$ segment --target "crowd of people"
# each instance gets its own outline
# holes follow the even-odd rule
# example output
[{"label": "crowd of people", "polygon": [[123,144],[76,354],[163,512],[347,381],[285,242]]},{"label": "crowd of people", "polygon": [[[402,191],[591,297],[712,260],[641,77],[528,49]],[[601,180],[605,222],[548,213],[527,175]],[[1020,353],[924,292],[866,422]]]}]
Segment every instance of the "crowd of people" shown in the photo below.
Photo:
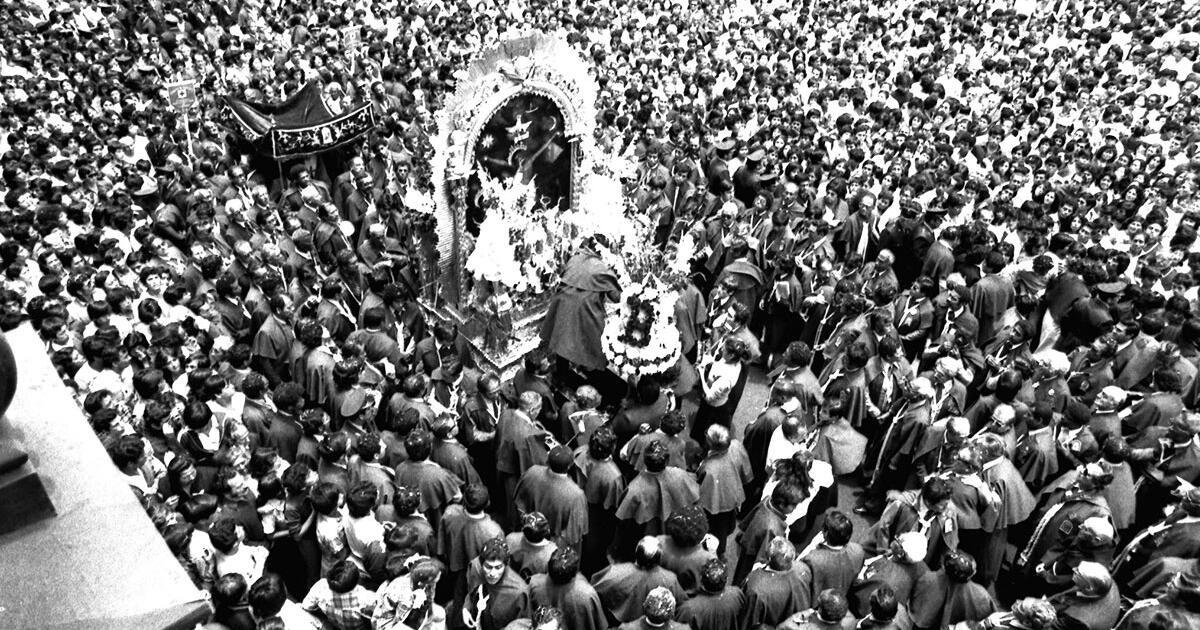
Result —
[{"label": "crowd of people", "polygon": [[[910,0],[899,2],[356,2],[124,0],[112,3],[6,3],[0,29],[0,154],[5,208],[0,214],[0,325],[32,324],[112,460],[196,585],[212,594],[214,629],[646,629],[1200,629],[1200,250],[1199,13],[1189,2]],[[653,245],[669,250],[689,235],[697,254],[674,311],[685,357],[669,373],[644,377],[620,391],[556,342],[527,356],[512,380],[480,369],[458,329],[424,315],[408,190],[429,191],[433,115],[473,51],[506,33],[531,29],[563,36],[595,65],[601,146],[640,165],[626,182],[632,210],[656,218]],[[277,175],[253,169],[252,149],[225,120],[222,96],[279,102],[316,80],[333,112],[369,101],[379,122],[336,173],[299,161]],[[197,110],[183,117],[162,86],[182,76],[199,80]],[[749,410],[742,392],[766,373],[768,405]],[[601,357],[597,332],[569,342]]]}]

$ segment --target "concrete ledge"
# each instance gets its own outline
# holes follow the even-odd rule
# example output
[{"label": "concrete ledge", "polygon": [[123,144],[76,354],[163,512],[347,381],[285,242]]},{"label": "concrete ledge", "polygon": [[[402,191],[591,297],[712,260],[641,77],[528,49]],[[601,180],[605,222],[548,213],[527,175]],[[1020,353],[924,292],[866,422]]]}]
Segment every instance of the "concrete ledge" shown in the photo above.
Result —
[{"label": "concrete ledge", "polygon": [[197,590],[170,552],[100,444],[50,362],[43,345],[30,326],[25,325],[7,334],[19,367],[18,391],[6,417],[0,420],[0,434],[14,438],[27,453],[58,515],[26,526],[0,538],[0,629],[64,628],[129,630],[192,627],[208,615],[207,595]]}]

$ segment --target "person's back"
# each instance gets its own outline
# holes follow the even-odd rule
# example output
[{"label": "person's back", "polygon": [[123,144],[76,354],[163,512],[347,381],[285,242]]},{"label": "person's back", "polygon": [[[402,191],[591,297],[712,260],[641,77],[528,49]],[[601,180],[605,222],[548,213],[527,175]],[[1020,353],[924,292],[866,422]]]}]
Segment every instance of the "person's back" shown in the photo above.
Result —
[{"label": "person's back", "polygon": [[717,558],[704,563],[701,573],[699,590],[679,606],[676,619],[686,624],[693,630],[725,630],[738,627],[746,599],[741,589],[735,586],[727,586],[728,575],[725,563]]}]

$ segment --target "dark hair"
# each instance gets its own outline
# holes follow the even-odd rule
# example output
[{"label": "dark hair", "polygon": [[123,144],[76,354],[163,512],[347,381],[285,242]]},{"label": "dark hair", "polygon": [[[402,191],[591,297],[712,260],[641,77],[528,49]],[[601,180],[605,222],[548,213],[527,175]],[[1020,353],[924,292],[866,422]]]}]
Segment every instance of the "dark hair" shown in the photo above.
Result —
[{"label": "dark hair", "polygon": [[368,481],[361,481],[351,488],[347,496],[347,507],[350,516],[354,518],[361,518],[369,515],[376,504],[378,500],[378,490],[375,485]]},{"label": "dark hair", "polygon": [[467,485],[463,492],[462,504],[464,508],[468,513],[477,514],[482,512],[488,507],[490,500],[490,495],[486,486],[482,484],[477,483]]},{"label": "dark hair", "polygon": [[432,453],[432,435],[427,431],[423,429],[413,429],[405,439],[405,449],[410,459],[416,462],[426,461]]},{"label": "dark hair", "polygon": [[894,589],[886,583],[876,588],[871,594],[869,598],[870,613],[873,618],[878,621],[891,621],[896,615],[898,611],[898,601]]},{"label": "dark hair", "polygon": [[837,622],[846,617],[848,610],[848,604],[845,596],[833,589],[825,589],[819,593],[816,602],[814,602],[814,607],[820,619],[829,622]]},{"label": "dark hair", "polygon": [[332,566],[326,578],[331,591],[336,594],[346,593],[351,591],[358,585],[360,577],[360,573],[357,567],[353,563],[348,560],[342,560]]},{"label": "dark hair", "polygon": [[213,546],[218,551],[222,553],[230,553],[239,542],[236,530],[237,523],[231,518],[221,518],[210,525],[208,533]]},{"label": "dark hair", "polygon": [[727,566],[723,560],[716,558],[709,560],[703,565],[700,576],[700,585],[703,590],[710,593],[718,593],[725,589],[728,577]]},{"label": "dark hair", "polygon": [[787,365],[791,367],[804,367],[811,363],[813,356],[813,352],[811,348],[807,343],[800,341],[796,341],[789,344],[785,352],[786,360]]},{"label": "dark hair", "polygon": [[287,600],[287,593],[285,583],[279,575],[272,573],[266,573],[249,588],[248,601],[256,618],[270,617],[278,614]]},{"label": "dark hair", "polygon": [[248,587],[245,577],[239,573],[227,573],[218,578],[212,589],[214,604],[219,608],[228,608],[240,604],[247,593]]},{"label": "dark hair", "polygon": [[665,533],[670,536],[677,546],[684,548],[690,548],[698,546],[708,532],[708,524],[704,514],[699,506],[689,506],[678,510],[671,514],[664,524]]},{"label": "dark hair", "polygon": [[921,489],[921,497],[925,502],[927,506],[932,506],[947,500],[951,498],[952,492],[951,487],[947,481],[941,477],[935,476],[931,476],[926,480]]},{"label": "dark hair", "polygon": [[117,468],[123,469],[129,465],[138,463],[145,453],[145,444],[142,438],[132,435],[120,437],[108,450],[110,457]]},{"label": "dark hair", "polygon": [[178,510],[186,522],[194,524],[210,517],[215,514],[219,504],[217,496],[208,494],[197,494],[192,496],[189,500],[179,505]]},{"label": "dark hair", "polygon": [[666,413],[660,421],[660,428],[662,432],[669,436],[675,436],[681,433],[686,427],[687,421],[683,414],[677,410],[673,410]]},{"label": "dark hair", "polygon": [[652,440],[645,450],[643,456],[643,461],[647,471],[654,473],[660,472],[665,469],[669,460],[669,452],[666,446],[659,440]]},{"label": "dark hair", "polygon": [[786,481],[779,484],[773,489],[770,500],[772,505],[779,509],[789,506],[793,507],[799,504],[804,498],[804,490],[797,485]]},{"label": "dark hair", "polygon": [[318,482],[310,491],[309,497],[315,510],[320,514],[328,516],[332,514],[337,509],[340,492],[338,486],[330,482]]},{"label": "dark hair", "polygon": [[482,546],[478,555],[481,564],[490,561],[499,561],[507,565],[510,557],[510,553],[505,540],[501,537],[496,537],[485,542]]},{"label": "dark hair", "polygon": [[551,536],[550,524],[544,515],[539,512],[532,512],[526,514],[522,520],[522,526],[521,531],[526,540],[535,544],[547,539]]},{"label": "dark hair", "polygon": [[285,489],[291,494],[297,494],[303,492],[307,484],[308,475],[311,471],[308,465],[303,463],[295,463],[284,470],[281,481]]},{"label": "dark hair", "polygon": [[834,546],[842,546],[850,542],[853,532],[853,524],[850,518],[843,512],[836,510],[832,510],[825,515],[825,519],[823,527],[823,532],[827,543]]},{"label": "dark hair", "polygon": [[617,440],[613,431],[607,424],[599,427],[591,434],[588,444],[589,455],[594,458],[602,460],[612,455]]},{"label": "dark hair", "polygon": [[943,561],[947,577],[954,583],[963,584],[969,581],[974,575],[976,571],[976,562],[970,555],[964,552],[955,550],[947,553]]},{"label": "dark hair", "polygon": [[548,561],[547,570],[548,576],[554,584],[564,585],[570,582],[578,574],[580,558],[578,553],[570,546],[564,546],[555,550]]},{"label": "dark hair", "polygon": [[399,486],[396,491],[393,497],[393,507],[397,516],[408,516],[413,514],[420,508],[421,498],[420,492],[413,488],[406,486]]}]

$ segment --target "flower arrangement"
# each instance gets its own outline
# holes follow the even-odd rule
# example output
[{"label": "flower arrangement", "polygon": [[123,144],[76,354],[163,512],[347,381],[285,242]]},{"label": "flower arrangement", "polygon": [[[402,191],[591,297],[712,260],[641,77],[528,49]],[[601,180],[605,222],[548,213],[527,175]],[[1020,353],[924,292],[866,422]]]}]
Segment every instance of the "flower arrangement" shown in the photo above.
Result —
[{"label": "flower arrangement", "polygon": [[679,361],[682,352],[679,334],[674,322],[674,308],[678,293],[673,290],[662,290],[652,278],[648,284],[632,283],[623,290],[619,310],[616,316],[608,319],[601,338],[601,345],[613,368],[624,378],[635,380],[643,375],[659,374],[669,369]]},{"label": "flower arrangement", "polygon": [[475,280],[502,283],[519,295],[536,294],[546,289],[557,270],[559,253],[553,245],[550,235],[559,232],[559,211],[535,207],[536,189],[532,183],[524,184],[515,179],[499,181],[480,169],[478,173],[482,184],[483,203],[488,209],[484,221],[480,224],[479,235],[466,262],[467,269]]}]

